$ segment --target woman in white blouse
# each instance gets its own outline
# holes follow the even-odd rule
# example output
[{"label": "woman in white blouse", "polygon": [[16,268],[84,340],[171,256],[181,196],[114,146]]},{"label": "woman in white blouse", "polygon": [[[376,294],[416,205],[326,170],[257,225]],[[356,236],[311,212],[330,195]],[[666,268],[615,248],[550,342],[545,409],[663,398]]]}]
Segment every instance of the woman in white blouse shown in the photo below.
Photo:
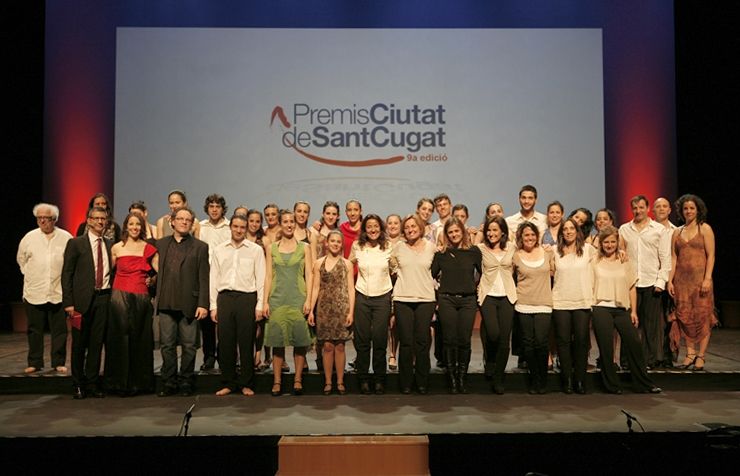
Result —
[{"label": "woman in white blouse", "polygon": [[591,315],[592,293],[592,275],[591,262],[596,258],[596,249],[586,243],[580,228],[572,217],[563,221],[558,232],[555,259],[555,269],[553,291],[553,319],[560,363],[561,384],[564,393],[570,394],[574,391],[579,394],[586,394],[585,382],[590,335],[589,331]]},{"label": "woman in white blouse", "polygon": [[[376,214],[369,214],[362,220],[359,239],[352,244],[349,260],[357,265],[358,273],[355,286],[356,294],[354,316],[354,344],[357,355],[355,362],[355,367],[360,384],[360,391],[364,394],[383,394],[385,390],[386,362],[386,353],[390,312],[392,286],[390,276],[390,261],[391,249],[387,242],[383,221]],[[371,348],[372,354],[374,384],[372,386],[369,372]]]},{"label": "woman in white blouse", "polygon": [[593,262],[594,293],[593,318],[593,326],[601,357],[602,379],[607,392],[617,394],[622,392],[613,358],[613,344],[612,337],[615,328],[619,333],[626,352],[634,387],[639,393],[660,393],[661,389],[653,384],[647,373],[645,359],[637,331],[639,321],[636,309],[637,294],[636,289],[637,275],[633,265],[629,261],[621,262],[617,253],[619,238],[618,229],[607,225],[599,232],[599,257]]},{"label": "woman in white blouse", "polygon": [[514,305],[517,299],[516,288],[513,278],[513,258],[516,248],[508,239],[509,233],[504,217],[493,217],[486,220],[483,227],[484,242],[478,245],[482,254],[482,274],[478,289],[478,301],[483,321],[480,329],[485,329],[487,354],[486,369],[493,367],[493,376],[492,391],[499,395],[504,393],[503,382],[510,349],[510,342],[514,312]]}]

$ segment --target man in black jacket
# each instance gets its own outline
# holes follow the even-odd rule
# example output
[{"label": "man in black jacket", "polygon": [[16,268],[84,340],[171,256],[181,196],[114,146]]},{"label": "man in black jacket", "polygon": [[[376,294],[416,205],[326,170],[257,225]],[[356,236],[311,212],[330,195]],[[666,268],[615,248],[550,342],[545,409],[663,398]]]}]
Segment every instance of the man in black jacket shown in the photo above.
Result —
[{"label": "man in black jacket", "polygon": [[[161,375],[162,387],[158,395],[163,397],[173,395],[179,391],[180,395],[189,396],[194,392],[195,375],[194,371],[197,343],[198,320],[208,317],[209,297],[209,278],[208,245],[189,234],[195,216],[189,208],[180,208],[171,213],[174,235],[157,240],[159,256],[159,270],[156,303],[157,310],[160,317],[160,342],[163,361]],[[177,343],[182,347],[180,370],[178,374],[177,355]]]},{"label": "man in black jacket", "polygon": [[68,317],[72,322],[72,373],[75,399],[85,398],[88,390],[92,390],[94,396],[101,398],[105,396],[100,375],[101,356],[107,325],[112,281],[111,242],[102,236],[108,217],[106,209],[97,207],[88,210],[87,225],[88,231],[79,237],[69,240],[65,249],[61,280],[63,296],[63,307]]}]

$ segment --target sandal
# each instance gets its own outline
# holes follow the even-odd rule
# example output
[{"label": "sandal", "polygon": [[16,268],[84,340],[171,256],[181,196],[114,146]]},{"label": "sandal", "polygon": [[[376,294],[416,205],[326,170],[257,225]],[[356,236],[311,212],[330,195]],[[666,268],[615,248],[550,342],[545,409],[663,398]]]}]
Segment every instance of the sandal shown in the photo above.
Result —
[{"label": "sandal", "polygon": [[344,384],[345,383],[337,383],[337,390],[340,396],[341,395],[345,395],[346,393],[346,388]]},{"label": "sandal", "polygon": [[281,381],[277,381],[279,382],[274,382],[272,387],[271,394],[274,397],[281,396],[282,394],[282,388]]},{"label": "sandal", "polygon": [[[694,358],[694,362],[693,369],[695,371],[703,371],[705,362],[704,356],[698,355]],[[698,364],[698,360],[701,360],[702,364],[700,367]]]},{"label": "sandal", "polygon": [[303,395],[303,390],[302,381],[300,380],[295,380],[293,386],[293,395],[298,396]]},{"label": "sandal", "polygon": [[395,357],[393,356],[392,355],[389,359],[388,366],[390,370],[397,370],[398,366],[397,365],[397,361]]},{"label": "sandal", "polygon": [[323,389],[323,394],[326,396],[330,395],[332,392],[332,384],[330,383],[326,383]]},{"label": "sandal", "polygon": [[685,369],[689,370],[693,368],[696,362],[697,358],[698,357],[694,354],[687,354],[684,361],[682,365],[678,366],[678,368],[683,369]]}]

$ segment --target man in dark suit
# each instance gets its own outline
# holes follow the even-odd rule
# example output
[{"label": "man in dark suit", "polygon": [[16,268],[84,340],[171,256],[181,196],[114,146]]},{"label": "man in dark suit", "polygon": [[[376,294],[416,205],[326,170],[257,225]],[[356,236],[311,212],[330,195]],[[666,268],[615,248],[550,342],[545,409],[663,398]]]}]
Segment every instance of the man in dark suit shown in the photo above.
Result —
[{"label": "man in dark suit", "polygon": [[70,240],[66,245],[61,278],[64,310],[72,322],[72,373],[75,399],[85,398],[88,390],[92,390],[94,396],[101,398],[105,396],[100,375],[101,356],[107,325],[112,281],[111,242],[102,236],[108,219],[107,210],[96,207],[88,210],[87,225],[88,231],[81,236]]},{"label": "man in dark suit", "polygon": [[[193,395],[195,376],[194,371],[197,342],[198,321],[208,317],[209,297],[209,258],[208,245],[189,234],[195,216],[189,208],[179,208],[171,214],[174,234],[156,241],[159,254],[159,274],[157,278],[157,308],[160,318],[160,342],[163,361],[161,375],[162,387],[158,395],[164,397],[179,393],[185,396]],[[177,346],[178,342],[182,348],[181,360],[179,374],[177,363]]]}]

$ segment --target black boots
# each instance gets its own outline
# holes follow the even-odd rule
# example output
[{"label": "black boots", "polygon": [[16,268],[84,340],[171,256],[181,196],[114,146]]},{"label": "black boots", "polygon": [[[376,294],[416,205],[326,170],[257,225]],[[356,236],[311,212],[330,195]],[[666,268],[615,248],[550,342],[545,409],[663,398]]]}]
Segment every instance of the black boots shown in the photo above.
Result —
[{"label": "black boots", "polygon": [[459,392],[458,387],[458,361],[457,348],[443,350],[445,354],[447,381],[448,379],[449,392],[452,394],[456,394]]},{"label": "black boots", "polygon": [[462,350],[458,349],[457,364],[457,384],[459,393],[466,394],[468,393],[467,383],[467,379],[468,369],[471,353],[470,349]]}]

